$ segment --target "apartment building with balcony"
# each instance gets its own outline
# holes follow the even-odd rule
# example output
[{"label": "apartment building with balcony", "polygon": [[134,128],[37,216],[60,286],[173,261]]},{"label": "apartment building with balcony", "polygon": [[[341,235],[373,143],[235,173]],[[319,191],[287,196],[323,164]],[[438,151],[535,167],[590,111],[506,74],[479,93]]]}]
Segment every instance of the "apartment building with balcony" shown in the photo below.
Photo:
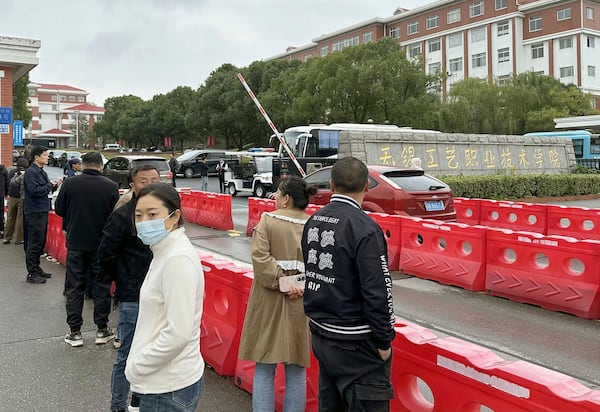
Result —
[{"label": "apartment building with balcony", "polygon": [[[79,146],[94,147],[94,142],[81,139],[79,137],[92,135],[93,128],[96,121],[101,120],[104,113],[104,108],[87,103],[88,91],[67,85],[30,82],[28,86],[30,102],[29,106],[32,112],[32,119],[27,129],[27,137],[40,137],[56,139],[56,146],[64,148]],[[90,130],[83,131],[74,126],[85,124]]]},{"label": "apartment building with balcony", "polygon": [[321,57],[349,46],[364,44],[388,36],[395,39],[405,50],[408,58],[420,58],[427,73],[446,73],[446,80],[442,88],[443,95],[447,94],[453,84],[466,78],[474,77],[502,83],[514,75],[530,71],[555,77],[565,84],[573,84],[592,96],[590,103],[593,108],[600,108],[600,0],[442,0],[411,10],[399,8],[393,15],[385,18],[375,18],[314,38],[312,42],[298,48],[290,48],[284,53],[274,56],[269,59],[298,59],[305,60],[310,57]]}]

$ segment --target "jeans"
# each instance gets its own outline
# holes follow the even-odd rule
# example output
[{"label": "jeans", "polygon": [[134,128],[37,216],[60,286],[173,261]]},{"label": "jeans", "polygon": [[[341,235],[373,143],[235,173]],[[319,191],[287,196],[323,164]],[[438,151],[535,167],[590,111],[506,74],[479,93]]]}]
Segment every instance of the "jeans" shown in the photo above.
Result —
[{"label": "jeans", "polygon": [[26,231],[27,231],[26,256],[26,264],[28,276],[40,276],[43,272],[40,266],[40,257],[43,252],[46,242],[48,219],[48,212],[39,212],[27,214],[25,220],[27,224]]},{"label": "jeans", "polygon": [[[253,395],[252,399],[253,405],[253,412],[274,412],[274,378],[277,364],[256,363],[256,366],[253,383]],[[306,398],[306,369],[298,365],[290,364],[284,364],[285,370],[286,385],[283,412],[302,412],[305,410]]]},{"label": "jeans", "polygon": [[108,323],[111,303],[110,292],[110,284],[101,282],[99,278],[100,270],[96,251],[83,251],[67,250],[66,275],[66,302],[67,322],[72,332],[79,331],[83,322],[82,313],[84,302],[84,297],[86,290],[89,276],[93,279],[92,292],[94,300],[94,323],[101,329],[106,328]]},{"label": "jeans", "polygon": [[185,388],[172,392],[160,394],[139,394],[140,402],[140,412],[195,412],[198,406],[204,383],[204,376],[199,381]]},{"label": "jeans", "polygon": [[118,313],[119,317],[118,324],[118,336],[121,343],[113,366],[111,382],[111,410],[126,410],[130,386],[125,376],[124,372],[136,325],[139,306],[139,302],[119,302],[118,307]]},{"label": "jeans", "polygon": [[208,176],[201,176],[201,185],[202,191],[208,192]]}]

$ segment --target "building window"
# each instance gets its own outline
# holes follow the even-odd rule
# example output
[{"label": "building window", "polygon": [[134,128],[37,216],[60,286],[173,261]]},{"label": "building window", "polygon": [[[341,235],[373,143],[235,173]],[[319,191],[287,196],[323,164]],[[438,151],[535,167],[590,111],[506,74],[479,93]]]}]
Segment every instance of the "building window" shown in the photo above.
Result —
[{"label": "building window", "polygon": [[71,102],[75,102],[76,98],[75,100],[75,96],[68,96],[68,101]]},{"label": "building window", "polygon": [[473,43],[483,41],[487,40],[486,39],[486,30],[485,26],[483,27],[476,28],[471,30],[471,42]]},{"label": "building window", "polygon": [[84,97],[82,96],[78,96],[77,99],[78,102],[84,102]]},{"label": "building window", "polygon": [[507,8],[507,0],[495,0],[495,10],[499,10]]},{"label": "building window", "polygon": [[428,72],[430,75],[438,73],[441,71],[441,62],[437,62],[429,64],[428,68]]},{"label": "building window", "polygon": [[394,27],[390,29],[389,34],[390,37],[396,39],[400,37],[400,27]]},{"label": "building window", "polygon": [[372,41],[373,34],[372,32],[368,32],[363,34],[363,44],[368,43]]},{"label": "building window", "polygon": [[486,65],[486,54],[485,52],[483,53],[472,54],[472,66],[473,68],[482,67]]},{"label": "building window", "polygon": [[566,8],[557,11],[557,21],[559,21],[566,20],[571,18],[571,10],[570,8]]},{"label": "building window", "polygon": [[414,34],[419,32],[419,22],[417,21],[413,21],[409,23],[407,27],[407,34],[409,35]]},{"label": "building window", "polygon": [[427,17],[426,23],[426,27],[427,29],[431,29],[435,28],[439,26],[439,15],[433,15],[435,16],[431,16]]},{"label": "building window", "polygon": [[323,46],[322,48],[321,46],[320,52],[320,56],[322,57],[327,55],[328,53],[328,46]]},{"label": "building window", "polygon": [[460,14],[461,11],[458,7],[457,9],[449,10],[447,13],[447,23],[449,24],[457,22],[459,22],[461,18]]},{"label": "building window", "polygon": [[333,43],[332,48],[332,52],[336,51],[340,51],[347,47],[354,46],[358,46],[359,44],[359,36],[355,36],[350,38],[339,41],[340,42]]},{"label": "building window", "polygon": [[595,71],[596,67],[594,66],[587,66],[588,76],[591,77],[595,77]]},{"label": "building window", "polygon": [[571,77],[575,76],[574,75],[574,67],[572,66],[568,66],[564,67],[560,67],[560,78]]},{"label": "building window", "polygon": [[498,49],[498,63],[507,62],[510,60],[510,55],[509,48],[507,47],[505,48]]},{"label": "building window", "polygon": [[60,101],[63,102],[61,101],[65,101],[67,100],[67,96],[63,95],[60,95]]},{"label": "building window", "polygon": [[451,73],[456,72],[461,72],[463,69],[463,59],[461,56],[460,58],[450,59],[449,62],[449,70]]},{"label": "building window", "polygon": [[590,7],[586,7],[586,18],[590,20],[594,20],[594,8]]},{"label": "building window", "polygon": [[428,43],[428,47],[429,53],[430,53],[442,50],[441,49],[441,39],[439,38],[434,38],[436,39],[429,40]]},{"label": "building window", "polygon": [[52,101],[57,101],[57,96],[56,95],[52,95],[51,98]]},{"label": "building window", "polygon": [[36,94],[35,90],[31,89],[29,91],[29,96],[34,96]]},{"label": "building window", "polygon": [[529,31],[531,32],[538,31],[542,29],[542,18],[540,17],[534,17],[529,19]]},{"label": "building window", "polygon": [[531,45],[532,55],[532,59],[544,58],[544,45],[542,44]]},{"label": "building window", "polygon": [[563,38],[559,39],[559,49],[572,48],[572,38],[570,37],[566,37],[568,38]]},{"label": "building window", "polygon": [[470,18],[474,17],[479,16],[484,14],[484,3],[483,1],[479,1],[470,5]]},{"label": "building window", "polygon": [[498,37],[508,35],[509,33],[509,22],[507,21],[500,21],[502,22],[498,22],[497,25]]},{"label": "building window", "polygon": [[51,110],[53,111],[57,111],[57,105],[52,105],[52,109]]},{"label": "building window", "polygon": [[507,75],[502,75],[498,77],[498,85],[502,86],[503,85],[507,84],[511,77],[511,75],[509,74]]},{"label": "building window", "polygon": [[587,36],[587,47],[592,48],[596,47],[595,46],[595,38],[592,36]]},{"label": "building window", "polygon": [[449,48],[457,47],[462,46],[462,41],[463,37],[462,33],[458,32],[460,33],[455,33],[448,36],[448,44]]},{"label": "building window", "polygon": [[419,44],[417,45],[409,46],[409,56],[410,58],[414,58],[418,57],[421,53],[421,45]]}]

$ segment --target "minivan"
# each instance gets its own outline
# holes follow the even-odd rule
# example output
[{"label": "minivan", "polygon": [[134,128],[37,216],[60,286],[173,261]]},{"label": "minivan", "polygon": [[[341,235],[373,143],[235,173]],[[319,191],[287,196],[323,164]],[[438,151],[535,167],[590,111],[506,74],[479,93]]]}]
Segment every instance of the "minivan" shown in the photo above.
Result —
[{"label": "minivan", "polygon": [[177,157],[178,166],[177,167],[177,174],[183,174],[185,178],[190,178],[194,176],[200,175],[200,160],[204,157],[209,168],[208,173],[211,174],[217,174],[216,166],[219,162],[220,157],[223,157],[228,166],[240,164],[237,156],[221,150],[191,150]]},{"label": "minivan", "polygon": [[104,150],[107,151],[118,151],[120,152],[124,150],[124,149],[121,145],[117,144],[107,144],[104,146]]}]

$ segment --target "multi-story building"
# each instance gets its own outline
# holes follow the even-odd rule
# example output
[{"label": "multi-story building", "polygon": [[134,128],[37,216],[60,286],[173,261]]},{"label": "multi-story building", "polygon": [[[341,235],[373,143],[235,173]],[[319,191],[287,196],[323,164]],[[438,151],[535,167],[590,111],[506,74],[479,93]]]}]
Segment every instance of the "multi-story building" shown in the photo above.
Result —
[{"label": "multi-story building", "polygon": [[[32,112],[32,119],[28,129],[28,137],[43,137],[56,139],[56,147],[94,147],[94,142],[84,137],[91,136],[95,122],[101,119],[104,114],[104,108],[92,105],[87,103],[88,91],[65,85],[30,82],[29,87],[30,108]],[[84,124],[89,130],[79,130]]]},{"label": "multi-story building", "polygon": [[593,0],[441,0],[413,10],[399,9],[392,16],[385,18],[374,18],[313,39],[312,43],[296,48],[289,48],[286,52],[270,58],[303,59],[325,55],[347,47],[375,41],[385,36],[396,39],[405,50],[408,58],[420,58],[427,73],[445,72],[446,79],[441,92],[446,95],[452,84],[469,77],[475,77],[501,83],[516,74],[530,71],[555,77],[565,84],[576,84],[583,92],[591,94],[591,107],[600,108],[600,1]]}]

